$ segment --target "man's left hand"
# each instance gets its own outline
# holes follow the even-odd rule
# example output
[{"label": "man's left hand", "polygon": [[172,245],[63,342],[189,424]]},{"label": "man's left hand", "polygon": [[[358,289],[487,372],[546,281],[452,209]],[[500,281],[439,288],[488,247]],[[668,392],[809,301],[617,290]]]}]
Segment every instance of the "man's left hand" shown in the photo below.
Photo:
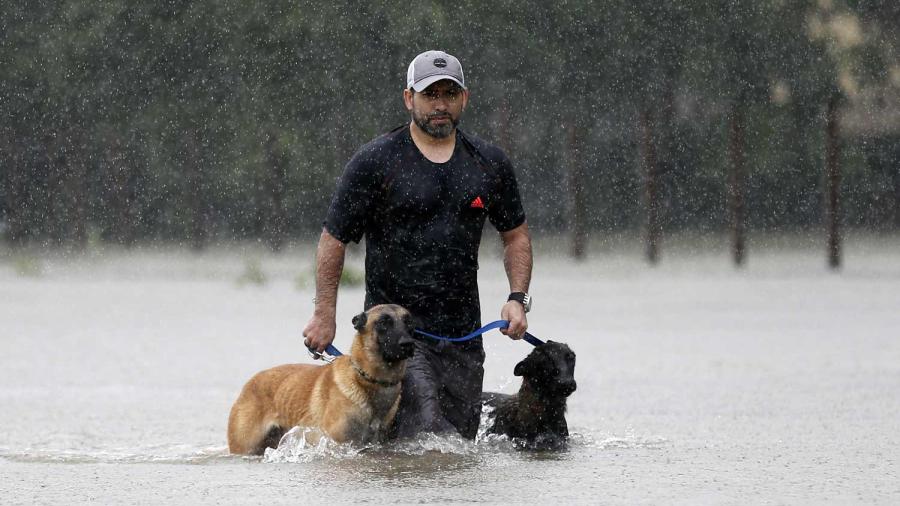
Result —
[{"label": "man's left hand", "polygon": [[509,327],[500,329],[501,333],[508,336],[513,339],[522,339],[527,329],[528,325],[524,307],[522,304],[516,301],[508,301],[503,307],[501,311],[501,319],[509,321]]}]

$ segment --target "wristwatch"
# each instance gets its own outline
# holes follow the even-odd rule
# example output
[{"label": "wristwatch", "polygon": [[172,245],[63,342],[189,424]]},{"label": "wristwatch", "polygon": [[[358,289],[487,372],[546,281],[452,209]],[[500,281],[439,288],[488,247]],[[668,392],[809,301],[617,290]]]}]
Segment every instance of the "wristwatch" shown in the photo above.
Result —
[{"label": "wristwatch", "polygon": [[532,297],[528,294],[524,292],[512,292],[508,297],[507,301],[516,301],[522,304],[526,313],[530,311],[532,307]]}]

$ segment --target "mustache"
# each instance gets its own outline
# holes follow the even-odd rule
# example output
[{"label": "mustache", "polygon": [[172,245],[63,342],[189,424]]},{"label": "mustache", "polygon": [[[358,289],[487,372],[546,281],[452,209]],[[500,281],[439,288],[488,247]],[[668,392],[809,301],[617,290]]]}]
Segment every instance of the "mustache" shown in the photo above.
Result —
[{"label": "mustache", "polygon": [[426,115],[426,118],[430,120],[431,119],[438,119],[438,118],[442,119],[446,118],[447,119],[452,119],[451,115],[448,113],[431,113]]}]

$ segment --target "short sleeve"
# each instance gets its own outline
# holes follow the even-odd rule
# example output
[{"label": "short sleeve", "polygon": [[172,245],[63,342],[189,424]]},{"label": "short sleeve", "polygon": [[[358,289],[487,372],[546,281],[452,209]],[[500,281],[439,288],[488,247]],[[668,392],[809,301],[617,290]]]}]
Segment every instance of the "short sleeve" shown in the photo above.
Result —
[{"label": "short sleeve", "polygon": [[356,154],[346,165],[332,198],[324,224],[325,229],[334,237],[344,243],[352,241],[358,243],[361,239],[366,229],[367,221],[371,215],[380,193],[382,179],[379,175],[378,164],[367,151],[363,150]]},{"label": "short sleeve", "polygon": [[514,229],[525,222],[525,214],[513,167],[509,159],[504,154],[494,165],[497,171],[497,181],[498,185],[496,197],[488,209],[489,219],[492,224],[499,232],[503,232]]}]

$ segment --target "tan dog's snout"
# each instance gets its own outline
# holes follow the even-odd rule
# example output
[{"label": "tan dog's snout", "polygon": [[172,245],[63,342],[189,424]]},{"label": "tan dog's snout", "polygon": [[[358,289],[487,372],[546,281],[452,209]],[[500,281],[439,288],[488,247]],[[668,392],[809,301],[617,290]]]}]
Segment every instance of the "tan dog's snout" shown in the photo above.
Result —
[{"label": "tan dog's snout", "polygon": [[368,312],[361,313],[353,318],[353,325],[361,334],[368,327],[377,341],[379,350],[385,362],[393,363],[410,358],[415,353],[415,346],[413,338],[413,334],[415,327],[414,320],[411,314],[402,307],[393,305],[381,306],[381,310],[370,316]]},{"label": "tan dog's snout", "polygon": [[415,351],[415,345],[411,336],[408,332],[389,332],[379,336],[379,346],[382,353],[382,357],[386,362],[391,363],[407,359],[413,356]]}]

